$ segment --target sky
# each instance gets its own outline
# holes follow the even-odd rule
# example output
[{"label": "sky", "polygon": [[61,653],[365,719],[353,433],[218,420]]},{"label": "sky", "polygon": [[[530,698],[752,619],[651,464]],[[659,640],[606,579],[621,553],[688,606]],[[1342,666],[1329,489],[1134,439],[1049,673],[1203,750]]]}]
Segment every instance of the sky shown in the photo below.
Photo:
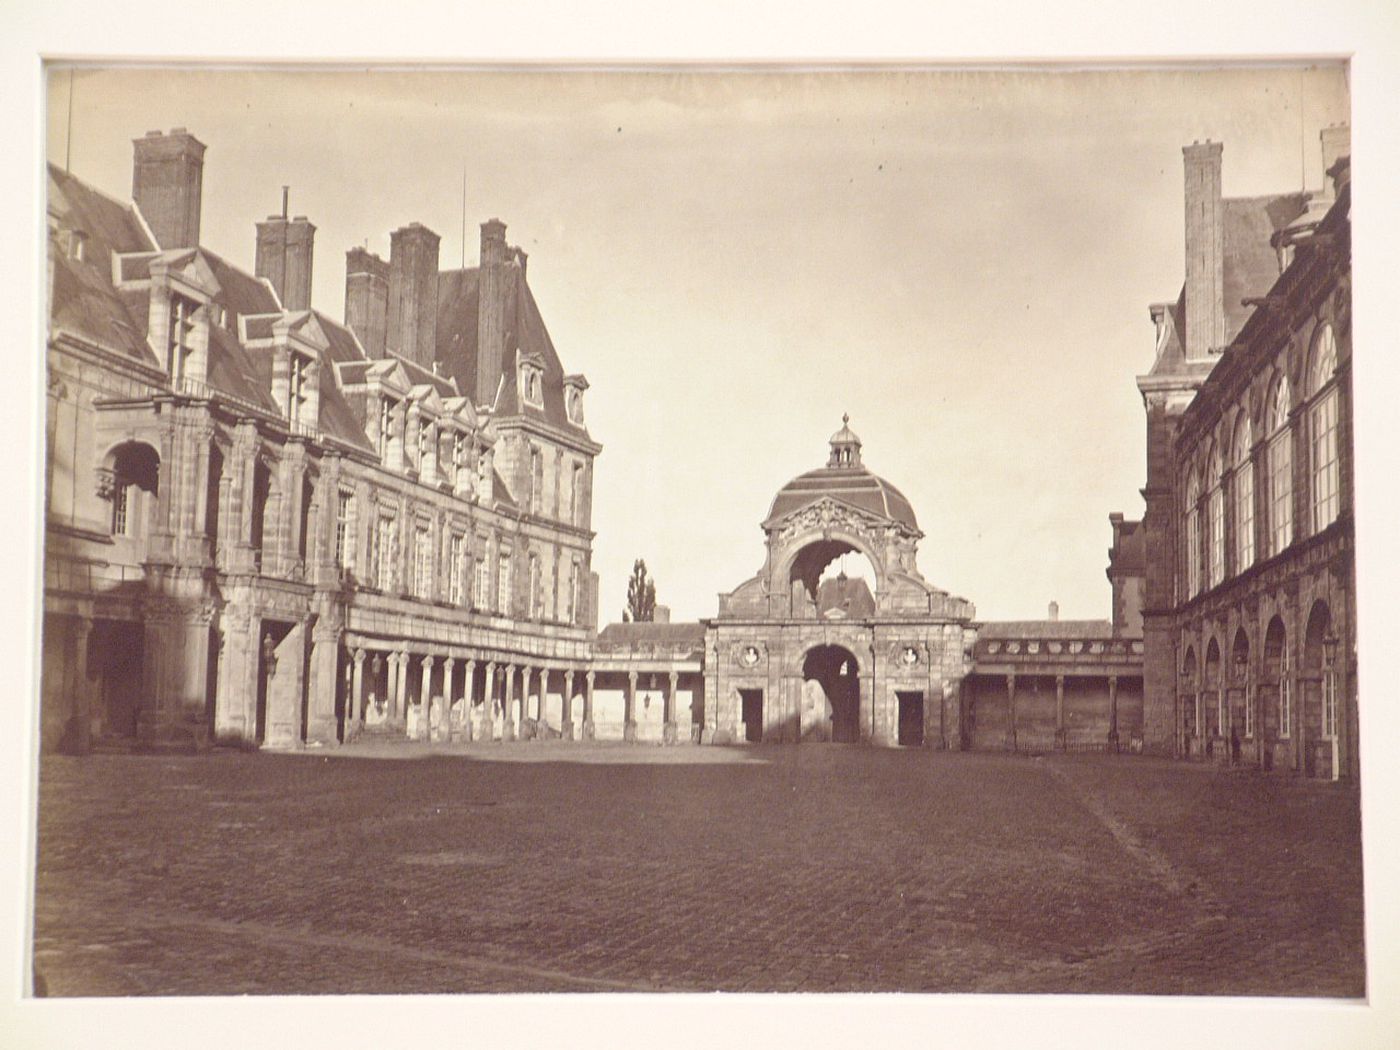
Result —
[{"label": "sky", "polygon": [[1040,619],[1053,599],[1065,618],[1108,618],[1109,512],[1141,516],[1145,422],[1134,379],[1153,363],[1148,303],[1177,298],[1183,275],[1182,145],[1207,138],[1223,142],[1226,197],[1321,187],[1320,128],[1350,119],[1344,67],[1192,66],[1085,71],[967,69],[845,72],[494,72],[82,69],[50,76],[47,158],[112,194],[130,196],[132,138],[183,125],[205,143],[203,244],[251,271],[255,222],[281,208],[281,186],[290,185],[291,210],[317,224],[313,305],[343,317],[345,249],[363,244],[387,258],[390,230],[418,220],[442,235],[441,266],[475,265],[480,223],[497,216],[530,256],[529,280],[565,369],[588,376],[587,426],[604,448],[595,465],[595,570],[601,575],[601,622],[620,619],[631,562],[643,557],[675,619],[703,618],[763,564],[762,520],[783,483],[826,462],[828,439],[848,412],[867,466],[909,497],[923,532],[918,565],[929,582],[975,603],[979,619]]}]

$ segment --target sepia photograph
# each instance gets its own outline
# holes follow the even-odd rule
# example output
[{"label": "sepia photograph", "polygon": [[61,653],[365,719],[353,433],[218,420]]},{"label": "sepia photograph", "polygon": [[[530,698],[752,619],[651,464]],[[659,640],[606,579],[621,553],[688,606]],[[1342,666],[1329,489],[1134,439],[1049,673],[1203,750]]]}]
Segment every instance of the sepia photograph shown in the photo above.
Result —
[{"label": "sepia photograph", "polygon": [[117,1001],[276,1000],[475,1004],[679,1001],[797,1003],[1064,1001],[1276,1004],[1363,1011],[1376,983],[1361,787],[1379,753],[1367,724],[1374,629],[1357,558],[1357,509],[1381,484],[1357,438],[1352,269],[1353,66],[1346,56],[1117,62],[347,64],[48,56],[42,65],[38,343],[13,346],[38,375],[32,696],[33,747],[21,998],[33,1009]]}]

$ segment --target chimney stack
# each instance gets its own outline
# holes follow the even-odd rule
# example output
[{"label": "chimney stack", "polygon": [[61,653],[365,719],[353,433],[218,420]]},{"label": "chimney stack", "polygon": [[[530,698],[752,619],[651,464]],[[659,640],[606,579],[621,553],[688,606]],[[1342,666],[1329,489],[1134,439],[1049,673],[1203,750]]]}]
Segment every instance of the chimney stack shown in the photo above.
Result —
[{"label": "chimney stack", "polygon": [[1053,600],[1049,603],[1048,612],[1048,618],[1050,622],[1058,622],[1059,618],[1059,609],[1058,602]]},{"label": "chimney stack", "polygon": [[502,372],[507,335],[507,320],[514,288],[509,266],[511,254],[505,242],[506,225],[497,218],[481,224],[477,358],[475,399],[478,404],[488,404],[494,401]]},{"label": "chimney stack", "polygon": [[1208,141],[1183,148],[1185,171],[1185,317],[1186,356],[1188,360],[1205,360],[1223,348],[1225,341],[1223,274],[1224,231],[1221,174],[1222,144]]},{"label": "chimney stack", "polygon": [[389,266],[376,255],[363,248],[357,247],[347,251],[346,264],[345,323],[356,335],[370,358],[384,358],[386,350],[387,313],[389,280]]},{"label": "chimney stack", "polygon": [[416,222],[392,232],[389,268],[387,323],[387,348],[427,368],[436,355],[437,294],[440,238],[432,230]]},{"label": "chimney stack", "polygon": [[267,220],[256,225],[257,236],[255,272],[258,277],[267,279],[275,289],[284,309],[292,311],[310,310],[313,253],[315,228],[304,215],[288,221],[287,212],[287,187],[283,187],[283,210],[280,216],[269,216]]},{"label": "chimney stack", "polygon": [[162,250],[196,247],[199,242],[201,209],[203,157],[206,147],[181,127],[176,127],[168,134],[153,130],[134,142],[133,198],[155,237]]}]

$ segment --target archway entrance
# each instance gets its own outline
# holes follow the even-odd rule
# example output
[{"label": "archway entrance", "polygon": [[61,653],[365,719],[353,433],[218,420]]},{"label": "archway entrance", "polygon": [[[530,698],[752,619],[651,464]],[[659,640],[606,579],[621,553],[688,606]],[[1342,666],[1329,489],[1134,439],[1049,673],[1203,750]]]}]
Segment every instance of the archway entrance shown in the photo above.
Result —
[{"label": "archway entrance", "polygon": [[[859,666],[854,655],[842,646],[823,645],[808,651],[803,664],[804,699],[803,738],[855,743],[859,740],[860,695]],[[811,721],[816,731],[809,734],[808,701],[811,702]]]}]

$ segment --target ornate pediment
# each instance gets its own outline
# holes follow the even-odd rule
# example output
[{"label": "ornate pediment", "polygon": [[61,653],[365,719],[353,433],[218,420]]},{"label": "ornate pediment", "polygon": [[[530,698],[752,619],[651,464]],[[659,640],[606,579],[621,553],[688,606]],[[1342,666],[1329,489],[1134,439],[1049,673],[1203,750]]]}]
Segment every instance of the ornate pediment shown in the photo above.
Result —
[{"label": "ornate pediment", "polygon": [[886,532],[897,533],[901,527],[888,520],[832,497],[821,497],[783,516],[765,523],[765,528],[774,543],[783,544],[797,536],[813,532],[827,533],[838,530],[857,534],[871,539],[882,538]]}]

